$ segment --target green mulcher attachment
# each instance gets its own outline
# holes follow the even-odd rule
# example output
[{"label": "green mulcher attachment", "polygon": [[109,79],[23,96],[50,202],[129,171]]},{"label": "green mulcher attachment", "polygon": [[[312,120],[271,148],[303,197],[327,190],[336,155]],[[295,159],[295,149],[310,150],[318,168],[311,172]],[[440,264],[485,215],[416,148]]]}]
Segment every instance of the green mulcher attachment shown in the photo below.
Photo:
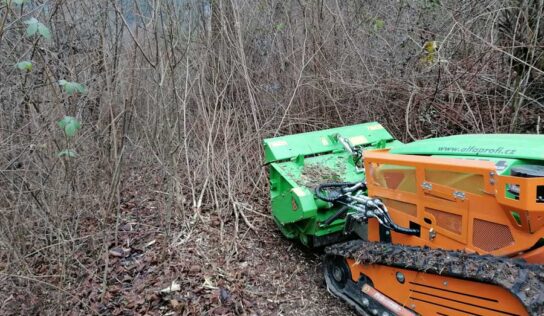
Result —
[{"label": "green mulcher attachment", "polygon": [[272,214],[277,225],[283,234],[290,239],[298,239],[307,247],[318,247],[334,243],[345,238],[343,235],[345,216],[339,216],[341,210],[336,206],[317,198],[315,192],[316,187],[323,183],[361,182],[365,179],[365,175],[362,163],[360,159],[362,151],[369,149],[391,148],[402,143],[394,139],[379,123],[372,122],[362,124],[272,138],[264,139],[265,161],[269,168],[270,190]]}]

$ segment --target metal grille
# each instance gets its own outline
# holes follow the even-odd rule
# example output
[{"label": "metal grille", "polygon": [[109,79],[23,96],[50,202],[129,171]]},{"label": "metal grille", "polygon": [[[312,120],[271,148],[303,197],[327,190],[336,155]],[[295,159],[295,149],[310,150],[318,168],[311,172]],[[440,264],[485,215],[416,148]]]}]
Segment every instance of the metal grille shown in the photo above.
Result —
[{"label": "metal grille", "polygon": [[460,234],[462,229],[462,219],[461,215],[446,212],[430,208],[426,208],[426,212],[434,216],[437,222],[437,226],[455,233]]},{"label": "metal grille", "polygon": [[473,245],[483,250],[488,251],[492,251],[503,248],[509,245],[513,244],[514,240],[512,235],[508,226],[487,221],[479,219],[475,219],[474,222],[473,241]]}]

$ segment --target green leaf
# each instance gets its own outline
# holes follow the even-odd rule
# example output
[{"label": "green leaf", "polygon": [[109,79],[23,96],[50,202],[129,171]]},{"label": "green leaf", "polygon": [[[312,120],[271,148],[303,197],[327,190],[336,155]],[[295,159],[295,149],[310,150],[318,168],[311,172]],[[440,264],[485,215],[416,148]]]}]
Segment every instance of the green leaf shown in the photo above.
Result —
[{"label": "green leaf", "polygon": [[275,29],[278,31],[281,31],[285,29],[285,24],[283,23],[279,23],[275,25]]},{"label": "green leaf", "polygon": [[23,23],[27,24],[26,35],[28,37],[34,36],[37,33],[43,37],[47,39],[51,39],[51,35],[50,31],[44,24],[40,22],[35,18],[31,18]]},{"label": "green leaf", "polygon": [[43,37],[49,40],[50,38],[51,40],[51,33],[48,27],[41,23],[39,23],[38,26],[38,33]]},{"label": "green leaf", "polygon": [[29,72],[32,71],[33,66],[32,62],[28,61],[22,61],[18,63],[17,62],[16,67],[20,70]]},{"label": "green leaf", "polygon": [[44,24],[40,23],[38,25],[38,33],[43,37],[47,39],[51,39],[51,34],[49,28],[47,28]]},{"label": "green leaf", "polygon": [[73,158],[77,157],[77,153],[73,150],[69,149],[65,149],[63,150],[57,154],[58,157],[62,157]]},{"label": "green leaf", "polygon": [[377,18],[374,22],[374,29],[375,31],[379,31],[384,28],[385,23],[384,20]]},{"label": "green leaf", "polygon": [[28,25],[26,31],[27,38],[32,36],[36,33],[38,29],[38,25],[39,21],[38,20],[34,18],[31,18],[24,23]]},{"label": "green leaf", "polygon": [[68,137],[73,137],[81,127],[81,125],[79,121],[75,118],[70,116],[65,116],[62,120],[58,121],[57,124],[60,128],[64,130],[65,135]]},{"label": "green leaf", "polygon": [[424,49],[427,53],[431,54],[436,52],[438,48],[438,45],[436,41],[426,41],[424,45]]},{"label": "green leaf", "polygon": [[86,93],[86,89],[85,85],[75,82],[71,82],[64,80],[59,80],[59,85],[62,86],[66,93],[70,96],[71,96],[76,92],[81,93],[79,94],[84,94]]}]

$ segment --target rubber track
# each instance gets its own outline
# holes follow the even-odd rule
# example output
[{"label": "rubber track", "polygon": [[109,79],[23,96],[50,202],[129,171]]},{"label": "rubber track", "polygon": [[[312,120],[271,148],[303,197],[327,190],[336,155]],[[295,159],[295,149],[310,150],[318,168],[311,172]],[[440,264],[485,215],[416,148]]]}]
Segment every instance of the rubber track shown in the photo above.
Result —
[{"label": "rubber track", "polygon": [[544,315],[544,265],[529,264],[520,259],[515,259],[485,255],[470,254],[465,252],[407,246],[358,240],[354,240],[325,248],[325,254],[340,256],[353,259],[362,264],[377,264],[470,280],[501,286],[509,291],[521,301],[531,315],[539,316]]}]

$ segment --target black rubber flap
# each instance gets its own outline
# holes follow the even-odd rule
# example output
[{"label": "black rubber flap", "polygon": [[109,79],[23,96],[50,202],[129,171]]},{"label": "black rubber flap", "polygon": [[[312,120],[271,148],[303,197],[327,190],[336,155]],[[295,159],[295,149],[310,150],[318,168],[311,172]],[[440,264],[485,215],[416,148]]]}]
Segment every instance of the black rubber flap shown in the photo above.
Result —
[{"label": "black rubber flap", "polygon": [[514,176],[527,178],[544,177],[544,165],[522,165],[518,166],[512,167],[511,171],[511,175]]}]

